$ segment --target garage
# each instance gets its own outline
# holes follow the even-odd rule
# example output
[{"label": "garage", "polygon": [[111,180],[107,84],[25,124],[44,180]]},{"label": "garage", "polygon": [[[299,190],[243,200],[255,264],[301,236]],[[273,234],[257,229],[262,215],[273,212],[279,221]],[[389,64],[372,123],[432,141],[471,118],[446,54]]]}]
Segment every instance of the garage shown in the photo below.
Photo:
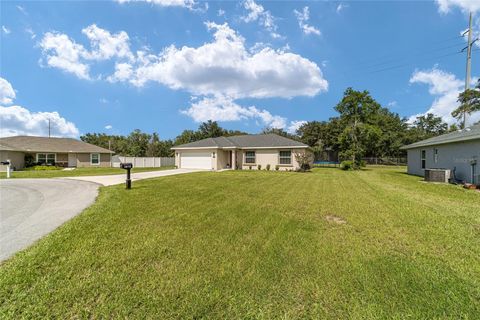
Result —
[{"label": "garage", "polygon": [[180,168],[189,169],[212,169],[212,161],[210,152],[192,152],[188,153],[181,153],[180,160]]}]

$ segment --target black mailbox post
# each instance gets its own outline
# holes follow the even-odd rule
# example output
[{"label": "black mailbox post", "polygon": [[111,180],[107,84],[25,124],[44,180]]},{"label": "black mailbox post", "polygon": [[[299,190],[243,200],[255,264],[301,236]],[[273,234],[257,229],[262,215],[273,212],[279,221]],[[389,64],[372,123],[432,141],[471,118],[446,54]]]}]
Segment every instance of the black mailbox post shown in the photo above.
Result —
[{"label": "black mailbox post", "polygon": [[131,163],[121,163],[120,166],[123,169],[127,170],[126,187],[126,189],[131,189],[131,182],[130,171],[133,167],[133,164]]}]

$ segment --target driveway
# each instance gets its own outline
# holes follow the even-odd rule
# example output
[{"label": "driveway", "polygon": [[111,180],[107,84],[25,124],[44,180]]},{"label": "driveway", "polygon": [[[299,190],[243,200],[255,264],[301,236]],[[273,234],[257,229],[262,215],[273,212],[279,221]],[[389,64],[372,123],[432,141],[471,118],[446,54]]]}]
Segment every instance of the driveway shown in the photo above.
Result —
[{"label": "driveway", "polygon": [[[126,172],[125,174],[115,175],[93,176],[71,177],[66,177],[61,179],[93,182],[105,186],[115,185],[125,183],[126,177]],[[170,170],[165,170],[146,172],[137,173],[133,173],[131,176],[132,181],[166,176],[182,174],[195,172],[206,171],[199,169],[174,169]]]},{"label": "driveway", "polygon": [[98,185],[92,183],[79,181],[70,181],[58,179],[0,179],[0,261],[5,260],[16,252],[25,248],[78,214],[93,203],[98,193]]}]

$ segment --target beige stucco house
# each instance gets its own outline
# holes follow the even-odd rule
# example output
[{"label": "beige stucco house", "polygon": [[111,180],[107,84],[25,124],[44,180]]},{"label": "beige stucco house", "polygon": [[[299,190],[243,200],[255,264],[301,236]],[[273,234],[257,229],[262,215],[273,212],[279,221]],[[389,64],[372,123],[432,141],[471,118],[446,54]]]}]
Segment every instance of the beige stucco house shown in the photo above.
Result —
[{"label": "beige stucco house", "polygon": [[204,169],[214,170],[231,169],[249,169],[256,170],[259,165],[264,169],[270,164],[270,170],[275,170],[276,166],[281,170],[295,170],[299,168],[299,165],[294,154],[309,152],[308,145],[274,134],[260,134],[258,135],[244,135],[224,137],[209,138],[186,144],[176,146],[172,148],[175,152],[175,165],[179,168]]},{"label": "beige stucco house", "polygon": [[16,171],[25,167],[25,158],[33,158],[33,163],[48,164],[65,167],[111,167],[111,156],[114,152],[109,150],[71,138],[56,138],[29,136],[15,136],[11,137],[0,138],[0,161],[10,160],[11,164]]}]

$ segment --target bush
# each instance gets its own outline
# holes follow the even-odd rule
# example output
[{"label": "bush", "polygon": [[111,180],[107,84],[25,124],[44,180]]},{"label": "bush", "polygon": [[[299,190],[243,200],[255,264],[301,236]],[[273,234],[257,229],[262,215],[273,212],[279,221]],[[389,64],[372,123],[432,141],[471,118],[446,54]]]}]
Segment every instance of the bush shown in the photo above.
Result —
[{"label": "bush", "polygon": [[24,164],[26,168],[31,167],[35,165],[35,160],[32,154],[25,154],[24,161],[25,164]]},{"label": "bush", "polygon": [[276,171],[278,171],[280,167],[279,165],[276,165],[275,168]]},{"label": "bush", "polygon": [[362,168],[366,167],[366,161],[364,160],[360,160],[358,164],[358,166]]},{"label": "bush", "polygon": [[261,170],[262,166],[259,164],[257,167],[258,170]]},{"label": "bush", "polygon": [[252,170],[252,166],[249,166],[249,170]]},{"label": "bush", "polygon": [[341,169],[344,170],[348,171],[349,170],[353,170],[355,169],[355,165],[354,165],[353,161],[347,160],[346,161],[342,161],[340,165]]},{"label": "bush", "polygon": [[271,164],[267,164],[266,166],[266,170],[269,171],[271,166],[269,165]]},{"label": "bush", "polygon": [[59,170],[63,168],[61,168],[56,166],[38,165],[37,165],[30,167],[25,170],[40,171],[55,170]]}]

